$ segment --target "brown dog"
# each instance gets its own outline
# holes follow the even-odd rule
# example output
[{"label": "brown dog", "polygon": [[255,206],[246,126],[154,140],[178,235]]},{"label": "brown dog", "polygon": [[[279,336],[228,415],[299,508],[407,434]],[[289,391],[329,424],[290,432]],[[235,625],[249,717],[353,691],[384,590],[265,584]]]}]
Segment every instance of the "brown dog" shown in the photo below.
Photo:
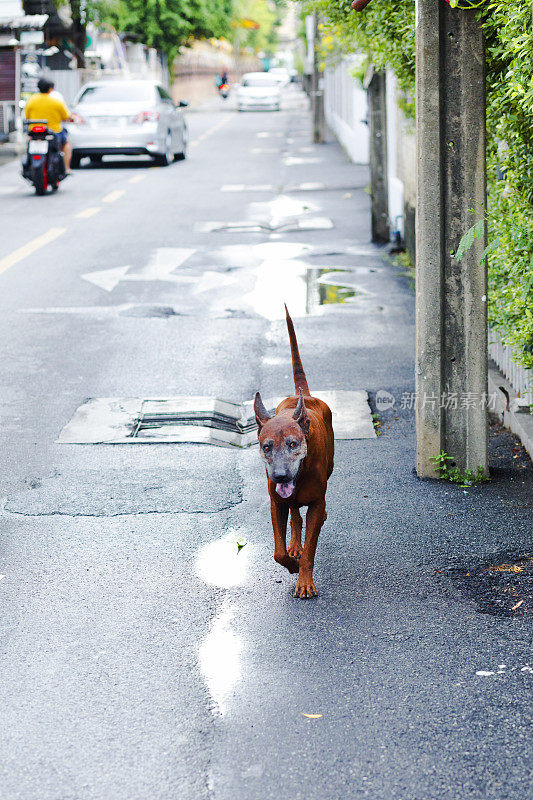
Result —
[{"label": "brown dog", "polygon": [[[266,465],[274,538],[274,559],[292,573],[299,573],[294,596],[303,598],[316,596],[317,590],[313,581],[313,567],[319,533],[327,515],[325,501],[327,481],[333,470],[334,442],[331,410],[322,400],[311,397],[300,357],[293,324],[285,305],[288,332],[290,341],[296,396],[287,398],[280,403],[273,417],[267,412],[258,392],[255,396],[254,407],[261,455]],[[302,519],[299,509],[307,505],[305,544],[301,545]],[[289,509],[291,513],[291,538],[288,551],[286,545],[286,532]]]}]

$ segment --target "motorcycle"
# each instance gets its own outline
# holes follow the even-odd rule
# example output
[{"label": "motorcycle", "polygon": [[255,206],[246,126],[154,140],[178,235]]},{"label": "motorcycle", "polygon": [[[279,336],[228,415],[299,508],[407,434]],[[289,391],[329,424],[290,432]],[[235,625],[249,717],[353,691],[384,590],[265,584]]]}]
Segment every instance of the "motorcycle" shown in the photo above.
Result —
[{"label": "motorcycle", "polygon": [[65,166],[63,156],[54,132],[48,128],[46,120],[32,120],[24,123],[24,128],[28,134],[28,140],[27,149],[22,162],[22,176],[35,186],[36,195],[45,195],[49,188],[54,193],[58,188],[59,182],[63,180],[66,176]]},{"label": "motorcycle", "polygon": [[229,90],[229,85],[225,83],[223,83],[218,87],[220,96],[224,99],[228,98]]}]

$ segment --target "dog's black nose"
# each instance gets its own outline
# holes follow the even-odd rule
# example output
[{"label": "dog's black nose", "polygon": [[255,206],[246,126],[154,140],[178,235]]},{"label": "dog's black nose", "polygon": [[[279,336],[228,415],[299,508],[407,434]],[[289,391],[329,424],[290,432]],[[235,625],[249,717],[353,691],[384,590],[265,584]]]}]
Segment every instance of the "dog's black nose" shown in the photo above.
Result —
[{"label": "dog's black nose", "polygon": [[287,475],[283,473],[279,474],[275,472],[272,476],[272,480],[276,483],[284,484],[290,482],[290,477]]}]

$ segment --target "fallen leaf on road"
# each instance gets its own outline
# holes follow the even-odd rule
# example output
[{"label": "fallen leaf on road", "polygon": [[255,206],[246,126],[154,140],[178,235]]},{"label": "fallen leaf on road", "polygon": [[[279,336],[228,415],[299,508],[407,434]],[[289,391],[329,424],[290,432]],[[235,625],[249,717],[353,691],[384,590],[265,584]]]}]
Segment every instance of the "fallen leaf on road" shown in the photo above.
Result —
[{"label": "fallen leaf on road", "polygon": [[237,547],[237,551],[240,552],[240,551],[243,547],[247,545],[247,540],[243,537],[237,537],[236,541]]},{"label": "fallen leaf on road", "polygon": [[508,572],[519,573],[523,571],[525,567],[515,564],[504,564],[497,566],[492,566],[491,569],[492,571],[503,572]]},{"label": "fallen leaf on road", "polygon": [[311,714],[303,713],[302,711],[302,715],[307,718],[310,719],[317,719],[322,717],[324,715],[320,714]]},{"label": "fallen leaf on road", "polygon": [[524,600],[522,599],[511,608],[512,611],[517,610],[524,602]]}]

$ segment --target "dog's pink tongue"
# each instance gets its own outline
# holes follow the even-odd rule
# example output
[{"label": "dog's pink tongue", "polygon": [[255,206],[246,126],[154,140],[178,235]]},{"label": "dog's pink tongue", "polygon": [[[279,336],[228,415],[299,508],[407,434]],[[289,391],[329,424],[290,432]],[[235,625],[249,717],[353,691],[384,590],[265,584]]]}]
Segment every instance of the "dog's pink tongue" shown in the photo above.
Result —
[{"label": "dog's pink tongue", "polygon": [[294,482],[288,482],[290,483],[276,484],[276,490],[279,495],[283,498],[287,498],[291,496],[294,490]]}]

